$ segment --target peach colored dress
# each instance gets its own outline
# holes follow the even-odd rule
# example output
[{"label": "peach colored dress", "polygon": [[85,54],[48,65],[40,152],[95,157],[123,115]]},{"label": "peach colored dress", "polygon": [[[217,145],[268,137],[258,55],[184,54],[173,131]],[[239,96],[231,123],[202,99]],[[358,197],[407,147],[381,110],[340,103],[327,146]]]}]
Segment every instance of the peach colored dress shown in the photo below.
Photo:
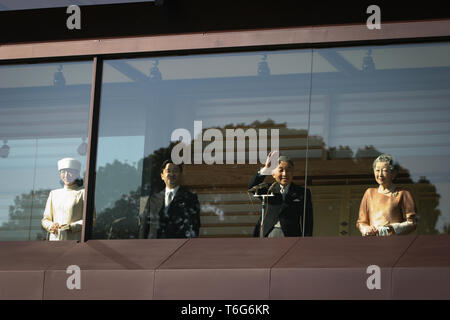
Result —
[{"label": "peach colored dress", "polygon": [[378,192],[378,188],[371,188],[367,189],[361,202],[359,213],[359,217],[355,226],[360,230],[364,226],[373,226],[377,227],[390,225],[394,223],[411,222],[411,227],[406,233],[412,232],[415,228],[416,218],[416,210],[414,202],[410,192],[403,188],[397,187],[394,192],[388,195],[384,194]]}]

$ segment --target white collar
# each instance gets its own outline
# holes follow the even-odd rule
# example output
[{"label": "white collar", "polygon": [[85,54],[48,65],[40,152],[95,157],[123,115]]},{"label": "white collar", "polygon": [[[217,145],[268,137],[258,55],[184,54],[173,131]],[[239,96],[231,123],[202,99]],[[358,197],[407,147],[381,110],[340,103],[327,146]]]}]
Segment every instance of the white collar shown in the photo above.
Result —
[{"label": "white collar", "polygon": [[285,194],[287,194],[290,186],[290,184],[286,185],[288,186],[282,186],[280,183],[280,192],[283,193],[283,190]]},{"label": "white collar", "polygon": [[169,189],[166,185],[165,192],[166,197],[169,193],[169,192],[173,192],[172,193],[174,197],[176,193],[179,188],[179,186],[176,187],[172,189]]}]

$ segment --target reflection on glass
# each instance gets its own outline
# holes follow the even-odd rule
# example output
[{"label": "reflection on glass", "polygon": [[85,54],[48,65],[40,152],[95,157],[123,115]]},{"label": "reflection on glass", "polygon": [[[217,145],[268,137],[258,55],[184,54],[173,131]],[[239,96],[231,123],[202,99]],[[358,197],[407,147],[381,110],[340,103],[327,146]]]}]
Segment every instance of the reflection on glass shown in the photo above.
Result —
[{"label": "reflection on glass", "polygon": [[283,51],[221,54],[114,60],[105,60],[100,114],[95,205],[97,210],[97,220],[93,232],[94,238],[139,238],[139,222],[152,196],[166,187],[159,171],[163,161],[177,156],[183,160],[183,180],[181,184],[197,195],[200,203],[200,237],[232,237],[251,236],[261,210],[259,199],[249,199],[247,192],[248,179],[263,166],[268,153],[277,142],[281,153],[292,158],[295,163],[294,182],[304,186],[304,173],[307,137],[311,50],[287,50]]},{"label": "reflection on glass", "polygon": [[53,63],[26,65],[10,65],[0,66],[0,140],[2,144],[0,152],[0,240],[37,240],[46,238],[46,233],[40,224],[50,190],[60,188],[60,178],[56,168],[57,160],[66,157],[77,158],[85,168],[86,157],[78,153],[77,149],[87,136],[88,132],[89,107],[92,67],[92,62],[73,62],[69,63]]},{"label": "reflection on glass", "polygon": [[443,43],[319,49],[314,51],[313,58],[310,140],[314,146],[317,142],[324,142],[317,157],[310,153],[308,176],[308,187],[312,190],[315,213],[314,235],[361,235],[356,226],[361,200],[366,189],[374,186],[374,176],[372,172],[372,163],[377,156],[383,153],[392,154],[401,166],[394,182],[397,186],[410,190],[417,208],[418,223],[416,233],[421,234],[448,233],[450,224],[450,133],[450,43]]}]

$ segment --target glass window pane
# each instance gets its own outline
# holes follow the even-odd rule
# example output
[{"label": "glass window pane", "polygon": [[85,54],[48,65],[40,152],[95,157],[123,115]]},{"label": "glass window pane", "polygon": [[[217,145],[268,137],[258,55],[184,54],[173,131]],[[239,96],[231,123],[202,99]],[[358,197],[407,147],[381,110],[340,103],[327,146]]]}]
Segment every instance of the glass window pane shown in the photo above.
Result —
[{"label": "glass window pane", "polygon": [[[314,231],[316,235],[362,235],[356,227],[362,199],[367,189],[380,187],[375,179],[372,164],[376,157],[383,153],[392,155],[400,168],[393,182],[398,188],[408,189],[415,203],[418,220],[416,232],[420,234],[448,233],[450,220],[450,170],[448,165],[450,157],[450,43],[435,43],[338,48],[314,49],[310,138],[324,143],[324,152],[328,155],[322,158],[311,156],[308,175],[314,198],[316,223]],[[371,225],[392,224],[397,222],[390,210],[389,218],[377,220],[377,214],[371,211]],[[371,205],[381,204],[385,198],[372,201]],[[391,198],[396,200],[396,195],[391,193]]]},{"label": "glass window pane", "polygon": [[66,62],[19,65],[0,65],[0,221],[0,240],[37,240],[46,239],[47,235],[41,224],[45,207],[50,191],[61,187],[57,164],[58,160],[68,157],[74,158],[81,162],[83,171],[85,167],[89,116],[89,110],[92,70],[92,62]]},{"label": "glass window pane", "polygon": [[[261,212],[261,201],[247,194],[249,180],[264,165],[268,152],[278,144],[281,154],[289,156],[295,161],[294,182],[303,187],[308,121],[311,50],[286,50],[279,51],[176,56],[153,58],[106,60],[104,66],[99,131],[95,206],[97,211],[97,220],[93,233],[95,238],[130,238],[145,237],[156,238],[171,237],[175,238],[196,236],[207,237],[251,237]],[[164,160],[173,158],[173,153],[184,161],[181,184],[196,195],[200,209],[200,231],[196,230],[195,214],[190,218],[167,222],[165,217],[166,195],[160,196],[165,187],[160,168]],[[139,235],[140,219],[146,210],[157,216],[158,222],[146,229],[149,235]],[[195,212],[195,196],[187,194],[184,202]],[[164,232],[170,223],[176,230]],[[270,183],[272,177],[265,179]]]}]

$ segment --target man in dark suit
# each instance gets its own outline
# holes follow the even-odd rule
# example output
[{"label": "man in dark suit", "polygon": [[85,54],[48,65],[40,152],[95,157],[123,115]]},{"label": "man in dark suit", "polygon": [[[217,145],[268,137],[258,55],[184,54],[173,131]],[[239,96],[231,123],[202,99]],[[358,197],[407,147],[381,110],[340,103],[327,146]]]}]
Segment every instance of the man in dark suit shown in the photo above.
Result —
[{"label": "man in dark suit", "polygon": [[158,193],[152,195],[148,200],[140,219],[139,238],[190,238],[199,236],[200,222],[200,205],[196,194],[189,191],[184,187],[180,186],[180,182],[182,173],[182,165],[175,165],[170,159],[163,162],[160,173],[166,187]]},{"label": "man in dark suit", "polygon": [[[277,151],[268,155],[265,166],[256,175],[252,177],[249,183],[249,189],[258,186],[262,186],[256,190],[257,194],[266,194],[271,192],[275,195],[268,198],[268,204],[263,222],[263,236],[272,238],[281,237],[297,237],[302,236],[304,231],[304,236],[312,236],[313,226],[313,213],[310,190],[304,188],[293,183],[294,164],[292,160],[285,156],[277,157]],[[268,174],[271,174],[275,181],[272,185],[261,185]],[[261,217],[254,228],[254,237],[260,236],[260,229]],[[273,160],[278,160],[278,165],[272,172],[270,164]],[[304,218],[304,207],[306,212]],[[306,207],[305,204],[305,194],[306,196]]]}]

